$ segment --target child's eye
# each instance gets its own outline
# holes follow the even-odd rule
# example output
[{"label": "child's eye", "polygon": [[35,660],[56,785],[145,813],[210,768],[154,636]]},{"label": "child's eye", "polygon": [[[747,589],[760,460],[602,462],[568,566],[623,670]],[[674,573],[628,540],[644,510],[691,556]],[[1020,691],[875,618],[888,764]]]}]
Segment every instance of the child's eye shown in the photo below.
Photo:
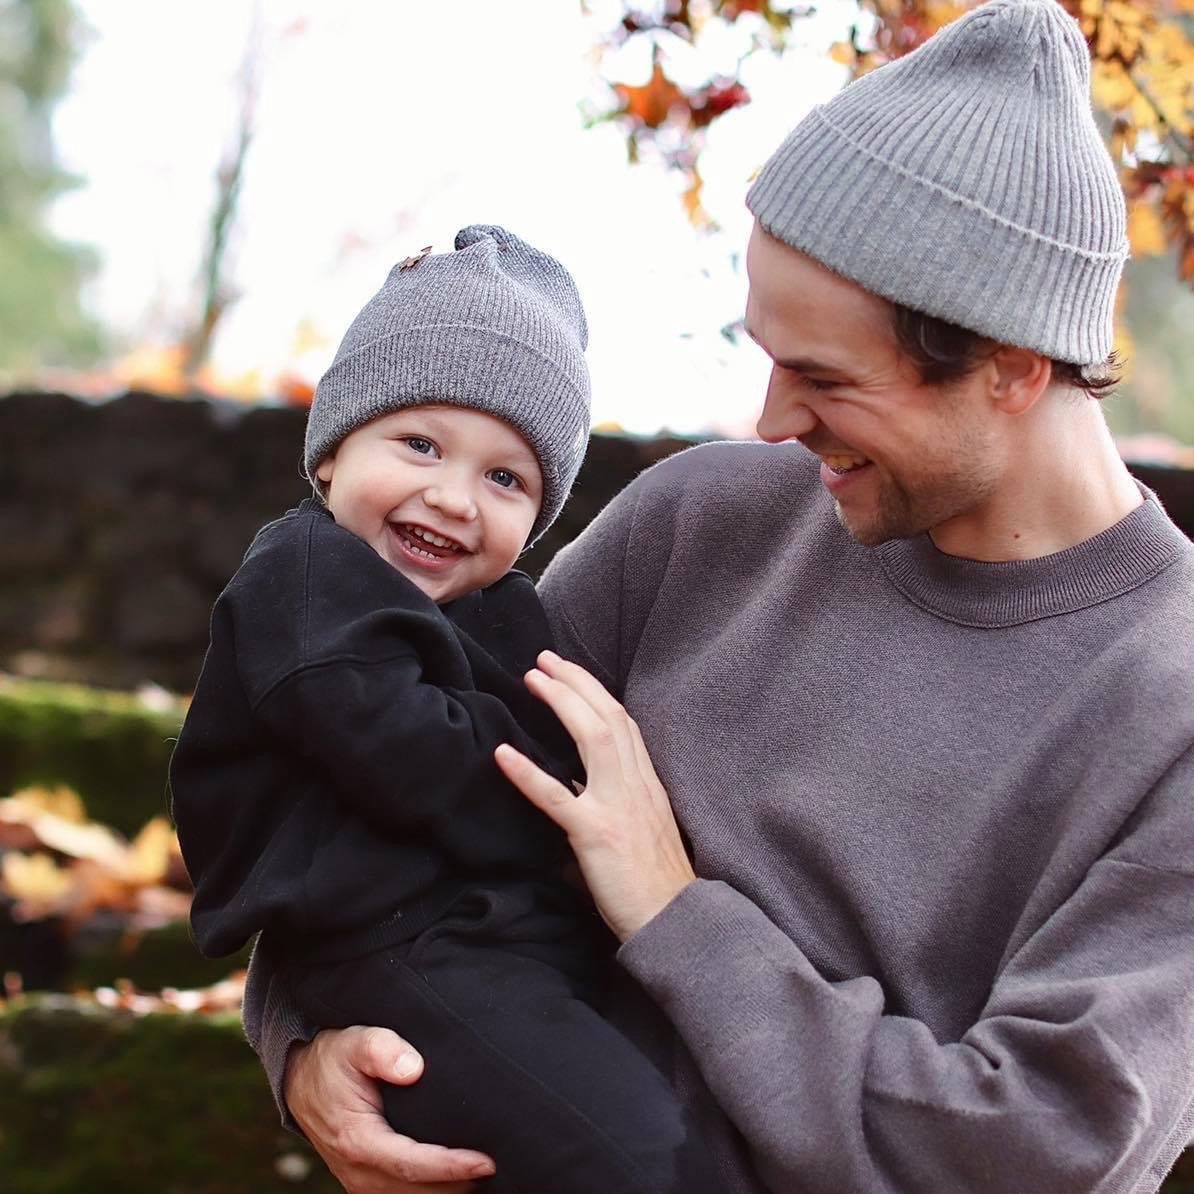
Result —
[{"label": "child's eye", "polygon": [[496,484],[504,488],[517,488],[521,487],[521,481],[515,474],[507,470],[498,468],[491,470],[488,475],[491,480]]},{"label": "child's eye", "polygon": [[431,441],[418,436],[407,436],[400,440],[418,454],[426,455],[430,455],[435,452],[435,448]]}]

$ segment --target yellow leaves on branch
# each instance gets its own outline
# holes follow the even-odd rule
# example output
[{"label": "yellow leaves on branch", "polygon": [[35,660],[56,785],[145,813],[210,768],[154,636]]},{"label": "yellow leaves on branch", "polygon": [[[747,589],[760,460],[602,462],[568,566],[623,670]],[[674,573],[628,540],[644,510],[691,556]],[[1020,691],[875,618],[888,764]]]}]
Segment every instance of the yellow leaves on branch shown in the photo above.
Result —
[{"label": "yellow leaves on branch", "polygon": [[1111,113],[1123,115],[1137,130],[1150,129],[1162,134],[1171,129],[1183,137],[1191,134],[1194,105],[1194,47],[1179,24],[1159,20],[1152,4],[1128,4],[1120,0],[1081,0],[1080,24],[1092,51],[1092,92],[1097,104]]},{"label": "yellow leaves on branch", "polygon": [[1142,48],[1142,28],[1151,15],[1124,0],[1082,0],[1080,7],[1080,23],[1084,34],[1090,42],[1093,56],[1100,60],[1118,58],[1129,66],[1139,55]]},{"label": "yellow leaves on branch", "polygon": [[[1138,255],[1161,255],[1172,249],[1177,255],[1179,277],[1194,284],[1194,45],[1179,22],[1164,19],[1173,13],[1176,5],[1157,0],[1129,5],[1120,0],[1081,0],[1079,20],[1092,50],[1092,90],[1096,103],[1114,116],[1110,149],[1120,166],[1129,208],[1129,241]],[[1186,11],[1194,10],[1194,3],[1180,6]]]},{"label": "yellow leaves on branch", "polygon": [[1160,215],[1153,205],[1142,201],[1134,201],[1128,207],[1128,238],[1135,254],[1143,256],[1152,255],[1156,256],[1163,255],[1168,248],[1165,232]]}]

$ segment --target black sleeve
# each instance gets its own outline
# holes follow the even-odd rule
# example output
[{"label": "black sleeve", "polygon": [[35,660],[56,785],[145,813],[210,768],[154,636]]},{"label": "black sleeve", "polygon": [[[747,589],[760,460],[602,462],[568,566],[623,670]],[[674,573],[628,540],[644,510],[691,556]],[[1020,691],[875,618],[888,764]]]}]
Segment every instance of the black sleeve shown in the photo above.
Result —
[{"label": "black sleeve", "polygon": [[329,777],[340,803],[382,832],[395,834],[452,811],[464,800],[503,781],[492,757],[496,746],[506,741],[536,759],[540,753],[500,700],[486,693],[451,691],[423,681],[420,660],[405,654],[369,664],[337,660],[302,669],[272,690],[254,711],[265,727]]},{"label": "black sleeve", "polygon": [[382,831],[395,833],[445,813],[470,793],[503,781],[492,758],[495,747],[506,741],[542,763],[548,761],[500,697],[474,688],[473,671],[455,629],[438,607],[365,544],[324,518],[310,517],[305,537],[280,552],[262,552],[228,605],[242,679],[254,716],[284,749],[291,750],[325,774],[343,805]]}]

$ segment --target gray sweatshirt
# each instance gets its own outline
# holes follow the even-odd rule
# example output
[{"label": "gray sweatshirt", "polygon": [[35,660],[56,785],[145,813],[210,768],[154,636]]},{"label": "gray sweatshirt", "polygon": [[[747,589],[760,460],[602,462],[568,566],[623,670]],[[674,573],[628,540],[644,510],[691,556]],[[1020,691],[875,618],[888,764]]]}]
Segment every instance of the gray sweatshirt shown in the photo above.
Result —
[{"label": "gray sweatshirt", "polygon": [[[1044,559],[992,565],[941,555],[927,536],[865,549],[840,529],[809,454],[794,445],[714,444],[672,457],[634,482],[550,568],[540,587],[564,653],[591,667],[637,718],[703,876],[621,948],[619,958],[669,1015],[700,1070],[681,1058],[679,1079],[696,1099],[711,1094],[747,1145],[721,1132],[726,1191],[757,1189],[749,1165],[774,1194],[914,1192],[1028,1194],[1154,1190],[1194,1127],[1194,549],[1152,499],[1093,540]],[[308,1036],[276,975],[255,974],[245,1021],[277,1082],[288,1043]]]}]

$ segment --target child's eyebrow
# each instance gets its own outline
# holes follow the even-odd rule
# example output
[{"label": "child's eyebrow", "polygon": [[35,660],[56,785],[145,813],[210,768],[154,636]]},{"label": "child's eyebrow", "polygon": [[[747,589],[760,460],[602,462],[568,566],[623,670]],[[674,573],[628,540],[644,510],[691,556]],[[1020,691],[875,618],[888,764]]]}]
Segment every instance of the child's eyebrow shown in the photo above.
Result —
[{"label": "child's eyebrow", "polygon": [[539,468],[539,463],[537,455],[528,447],[523,447],[518,449],[513,449],[508,453],[503,453],[503,455],[507,455],[512,463],[522,465],[532,465]]}]

